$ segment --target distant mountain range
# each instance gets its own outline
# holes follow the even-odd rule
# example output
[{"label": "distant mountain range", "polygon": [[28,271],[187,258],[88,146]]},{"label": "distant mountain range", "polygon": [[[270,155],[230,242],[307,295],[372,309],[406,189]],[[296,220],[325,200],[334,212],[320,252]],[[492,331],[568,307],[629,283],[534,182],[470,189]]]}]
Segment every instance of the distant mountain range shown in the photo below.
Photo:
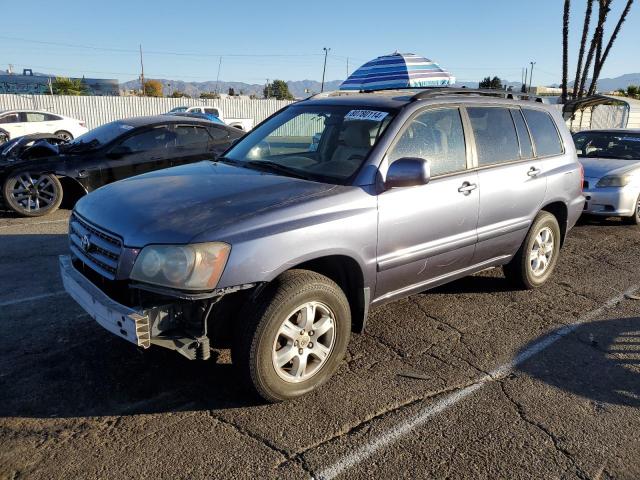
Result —
[{"label": "distant mountain range", "polygon": [[[163,84],[163,94],[168,95],[176,91],[180,91],[192,97],[197,98],[203,93],[215,92],[216,90],[220,93],[227,94],[230,88],[233,88],[235,94],[263,96],[264,84],[251,84],[240,82],[217,81],[194,82],[186,82],[178,80],[162,79],[157,79]],[[313,80],[303,80],[299,81],[286,81],[290,91],[295,98],[303,98],[307,97],[311,94],[320,92],[321,83]],[[128,90],[140,89],[140,84],[139,80],[133,80],[121,84],[121,89]],[[338,88],[342,80],[325,81],[325,91],[334,90]]]}]

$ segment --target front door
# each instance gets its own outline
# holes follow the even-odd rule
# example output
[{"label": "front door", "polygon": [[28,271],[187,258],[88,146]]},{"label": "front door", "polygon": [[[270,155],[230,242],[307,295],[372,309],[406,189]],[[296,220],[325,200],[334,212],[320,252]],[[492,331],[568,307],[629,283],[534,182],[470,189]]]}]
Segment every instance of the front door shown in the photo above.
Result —
[{"label": "front door", "polygon": [[457,107],[427,109],[414,116],[387,155],[389,164],[402,157],[418,157],[430,160],[431,180],[426,185],[411,187],[390,189],[379,195],[378,204],[379,213],[376,300],[389,299],[428,287],[470,265],[476,244],[476,231],[479,203],[479,187],[477,173],[466,170],[471,163],[471,155],[467,150],[460,112]]},{"label": "front door", "polygon": [[525,121],[519,108],[481,107],[466,107],[475,140],[480,188],[480,206],[478,222],[478,243],[475,253],[473,263],[478,263],[513,254],[517,251],[544,199],[546,190],[546,177],[542,171],[541,161],[535,158],[531,140]]}]

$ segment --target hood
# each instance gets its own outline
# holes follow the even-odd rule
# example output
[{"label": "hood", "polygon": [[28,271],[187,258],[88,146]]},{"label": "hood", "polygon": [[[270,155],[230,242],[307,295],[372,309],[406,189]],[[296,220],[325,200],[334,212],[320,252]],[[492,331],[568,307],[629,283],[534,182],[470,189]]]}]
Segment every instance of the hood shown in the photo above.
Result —
[{"label": "hood", "polygon": [[606,175],[623,174],[629,171],[640,167],[640,160],[610,159],[612,158],[596,158],[579,157],[580,162],[584,168],[584,176],[588,178],[594,178],[599,179]]},{"label": "hood", "polygon": [[92,223],[122,237],[126,246],[141,247],[150,243],[187,243],[198,234],[244,220],[268,210],[298,202],[306,198],[322,195],[336,186],[266,173],[220,163],[205,161],[140,175],[105,186],[82,198],[74,208],[77,213]]}]

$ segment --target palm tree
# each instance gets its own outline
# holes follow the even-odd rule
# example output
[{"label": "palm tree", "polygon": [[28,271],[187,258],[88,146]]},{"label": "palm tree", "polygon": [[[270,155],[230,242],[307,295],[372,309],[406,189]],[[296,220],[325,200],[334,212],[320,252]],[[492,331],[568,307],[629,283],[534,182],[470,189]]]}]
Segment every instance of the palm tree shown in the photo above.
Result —
[{"label": "palm tree", "polygon": [[609,5],[612,0],[599,0],[599,5],[598,20],[591,42],[583,70],[579,89],[578,98],[582,97],[582,93],[584,90],[593,58],[599,43],[601,41],[604,29],[604,24],[606,20],[606,11],[608,14]]},{"label": "palm tree", "polygon": [[581,77],[581,70],[585,51],[591,18],[592,9],[594,0],[587,0],[587,5],[580,46],[575,78],[573,86],[573,93],[572,98],[574,99],[578,98],[579,91],[579,85]]},{"label": "palm tree", "polygon": [[565,103],[567,99],[568,66],[568,37],[569,31],[570,9],[570,0],[564,0],[563,27],[563,63],[562,86],[562,95],[561,99],[562,103]]},{"label": "palm tree", "polygon": [[622,25],[626,19],[634,0],[627,0],[626,5],[620,17],[605,49],[594,65],[594,72],[592,82],[589,90],[591,95],[594,93],[602,68],[618,35]]}]

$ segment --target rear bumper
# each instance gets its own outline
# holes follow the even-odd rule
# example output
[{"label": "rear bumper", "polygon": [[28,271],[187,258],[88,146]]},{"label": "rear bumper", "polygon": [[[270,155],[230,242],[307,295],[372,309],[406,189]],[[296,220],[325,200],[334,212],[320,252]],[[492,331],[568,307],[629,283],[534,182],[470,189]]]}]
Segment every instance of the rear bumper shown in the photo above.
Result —
[{"label": "rear bumper", "polygon": [[60,272],[65,290],[97,323],[110,332],[140,347],[147,348],[151,345],[150,330],[150,321],[148,315],[141,313],[114,301],[106,295],[76,270],[73,266],[70,255],[61,255],[59,259]]},{"label": "rear bumper", "polygon": [[610,216],[630,216],[635,212],[636,204],[638,198],[639,192],[637,187],[616,187],[592,188],[588,189],[583,192],[586,200],[583,212],[591,215]]}]

